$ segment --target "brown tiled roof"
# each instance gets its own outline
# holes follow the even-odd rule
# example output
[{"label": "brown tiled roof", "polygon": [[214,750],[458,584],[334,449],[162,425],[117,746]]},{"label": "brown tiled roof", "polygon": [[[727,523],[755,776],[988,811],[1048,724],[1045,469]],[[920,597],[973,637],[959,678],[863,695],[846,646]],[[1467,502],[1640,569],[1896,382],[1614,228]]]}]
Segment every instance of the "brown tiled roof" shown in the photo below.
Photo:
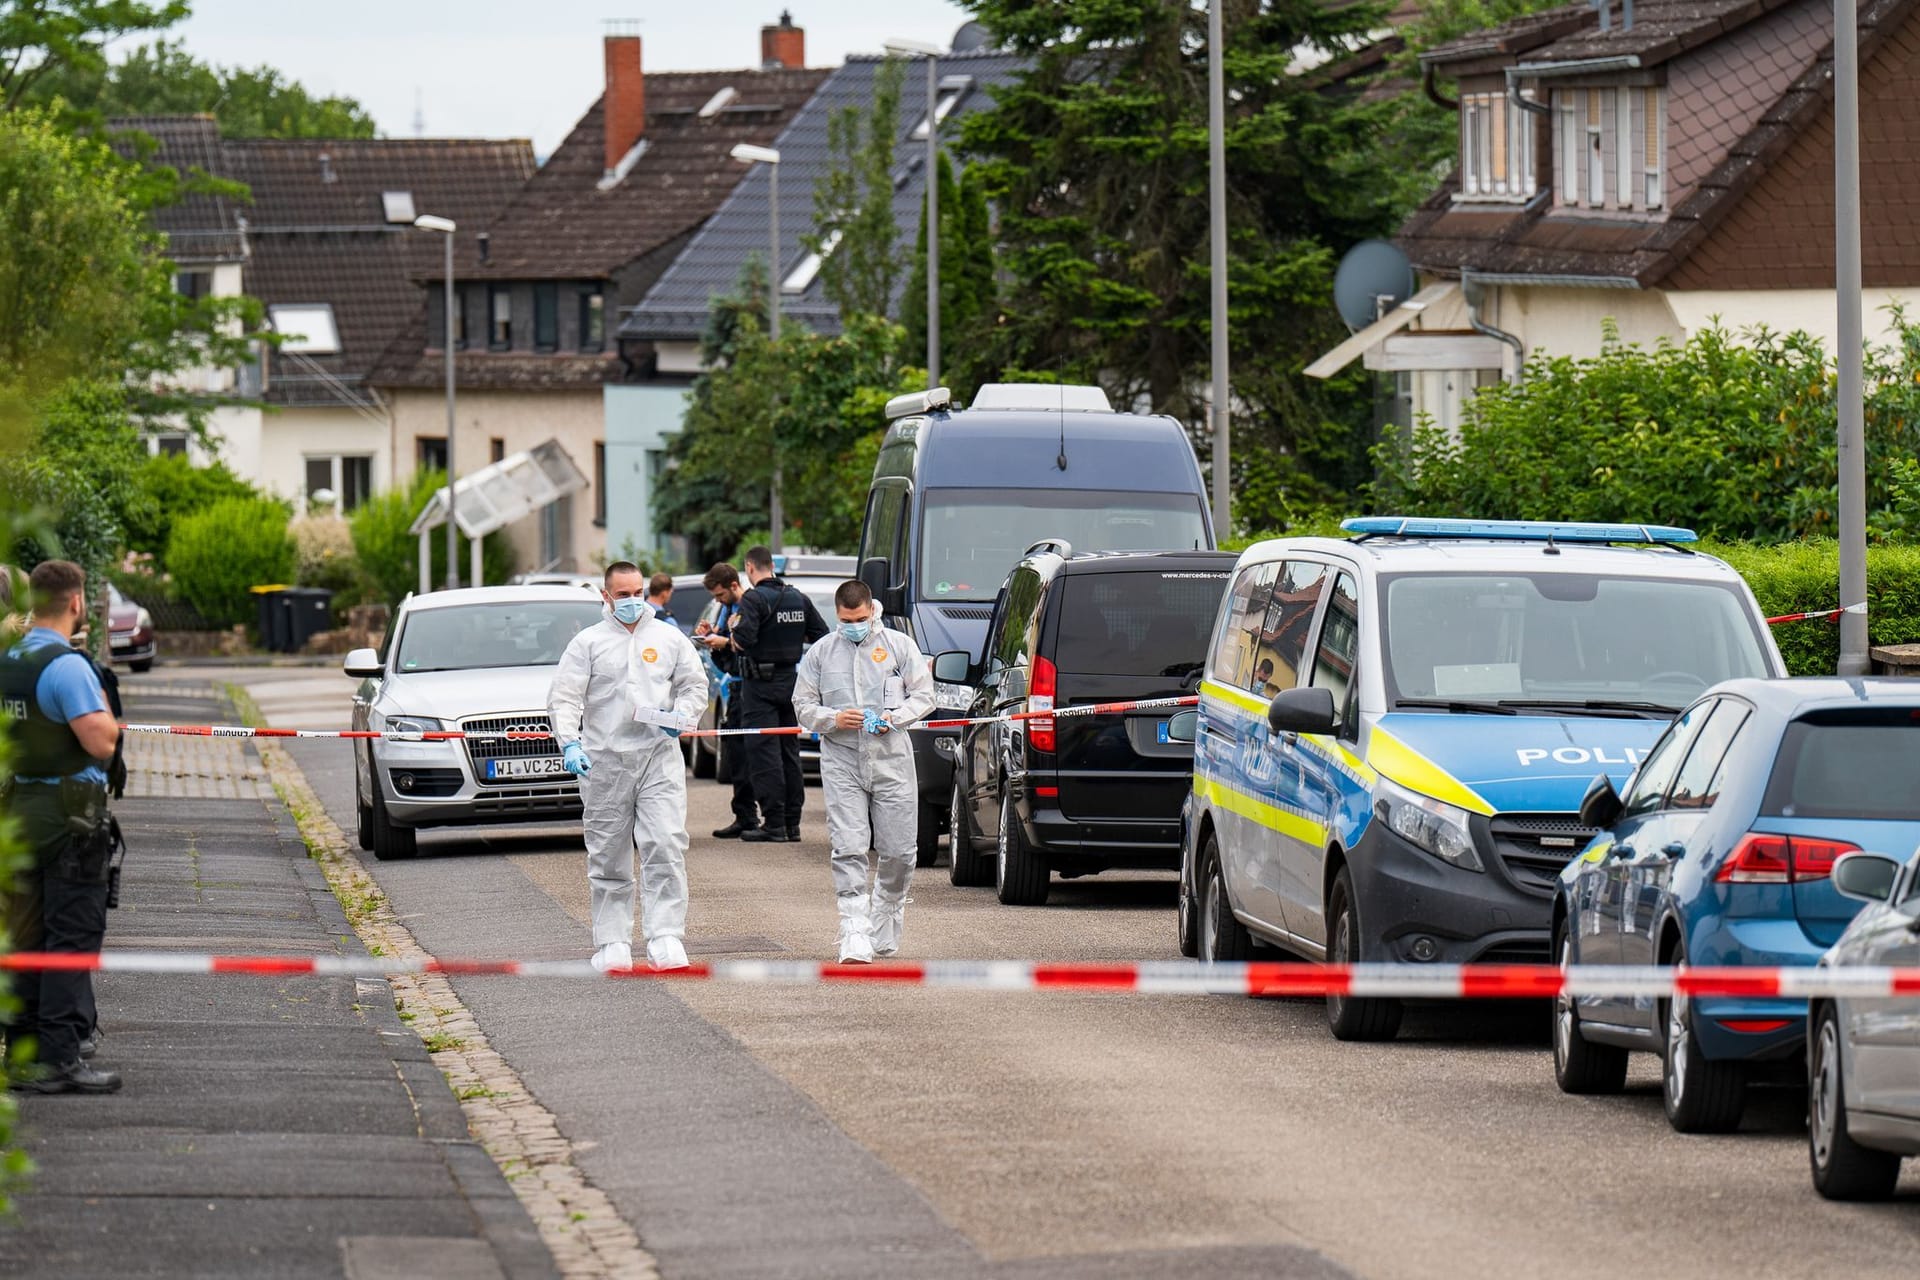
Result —
[{"label": "brown tiled roof", "polygon": [[[115,149],[125,155],[141,155],[151,163],[171,167],[187,178],[196,170],[224,177],[223,146],[216,120],[209,114],[178,116],[150,116],[118,118],[108,122],[108,135]],[[195,194],[176,204],[155,210],[152,219],[157,229],[167,236],[168,252],[176,262],[187,264],[240,260],[244,252],[238,218],[245,211],[243,202],[219,195]]]},{"label": "brown tiled roof", "polygon": [[[456,389],[515,391],[599,390],[606,383],[619,380],[623,366],[617,352],[610,350],[600,354],[464,351],[455,352]],[[442,350],[425,351],[425,310],[410,317],[372,375],[379,387],[437,390],[444,386],[444,367]]]},{"label": "brown tiled roof", "polygon": [[[768,145],[826,77],[826,70],[774,69],[685,73],[656,72],[645,75],[647,149],[622,180],[605,191],[598,187],[605,170],[603,100],[596,101],[531,181],[489,230],[489,262],[478,262],[476,238],[462,233],[455,274],[464,279],[599,279],[693,229],[710,216],[748,171],[729,157],[730,148],[741,143]],[[710,119],[696,114],[720,89],[736,88],[736,100]]]},{"label": "brown tiled roof", "polygon": [[[1726,219],[1788,148],[1830,115],[1832,46],[1830,38],[1815,60],[1718,159],[1689,190],[1671,192],[1675,204],[1666,217],[1598,217],[1570,210],[1454,204],[1459,178],[1453,176],[1408,219],[1397,238],[1421,270],[1448,276],[1466,270],[1498,275],[1582,276],[1630,280],[1645,288],[1663,282]],[[1860,17],[1862,66],[1884,46],[1897,52],[1902,46],[1888,41],[1920,11],[1920,0],[1862,0]],[[1711,118],[1669,123],[1669,162],[1683,156],[1690,132],[1711,132]],[[1725,90],[1708,110],[1741,111],[1740,95],[1750,92],[1750,80],[1731,74],[1719,82]],[[1825,173],[1808,178],[1824,188],[1831,227],[1831,152],[1827,152]],[[1916,188],[1920,186],[1920,159],[1905,151],[1896,159],[1902,170],[1913,169]],[[1896,108],[1884,94],[1864,101],[1863,114]],[[1779,19],[1782,38],[1791,34],[1788,15]],[[1871,121],[1862,123],[1871,137]]]}]

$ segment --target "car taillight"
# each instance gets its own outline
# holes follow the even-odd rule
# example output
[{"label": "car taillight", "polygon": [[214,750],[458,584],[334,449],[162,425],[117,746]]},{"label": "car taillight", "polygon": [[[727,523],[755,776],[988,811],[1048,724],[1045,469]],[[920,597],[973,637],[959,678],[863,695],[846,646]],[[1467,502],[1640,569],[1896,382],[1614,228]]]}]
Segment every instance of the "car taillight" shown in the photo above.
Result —
[{"label": "car taillight", "polygon": [[[1030,713],[1054,710],[1054,701],[1057,685],[1057,671],[1054,663],[1043,657],[1036,656],[1031,664],[1027,709]],[[1055,720],[1049,715],[1028,721],[1028,741],[1035,750],[1051,752],[1056,750]]]},{"label": "car taillight", "polygon": [[1738,844],[1720,868],[1715,878],[1720,883],[1772,883],[1779,884],[1814,881],[1829,878],[1835,862],[1842,854],[1859,851],[1858,846],[1845,842],[1810,837],[1749,833]]}]

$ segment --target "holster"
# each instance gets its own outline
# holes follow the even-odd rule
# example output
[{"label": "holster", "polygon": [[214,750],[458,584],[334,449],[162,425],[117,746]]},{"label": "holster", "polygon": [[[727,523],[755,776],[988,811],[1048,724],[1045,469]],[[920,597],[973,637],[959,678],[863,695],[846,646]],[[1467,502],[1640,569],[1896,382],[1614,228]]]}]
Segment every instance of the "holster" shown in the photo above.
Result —
[{"label": "holster", "polygon": [[106,788],[100,784],[69,777],[61,782],[60,790],[62,811],[65,815],[68,839],[57,860],[58,869],[63,877],[80,883],[107,884],[117,828],[106,806]]}]

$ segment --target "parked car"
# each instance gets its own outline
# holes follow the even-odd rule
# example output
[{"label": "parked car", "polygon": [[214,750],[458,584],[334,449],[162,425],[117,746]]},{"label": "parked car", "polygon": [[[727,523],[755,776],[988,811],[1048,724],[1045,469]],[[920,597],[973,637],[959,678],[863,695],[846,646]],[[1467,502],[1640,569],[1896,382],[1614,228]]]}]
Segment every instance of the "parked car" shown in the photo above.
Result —
[{"label": "parked car", "polygon": [[[859,553],[860,577],[873,588],[888,625],[904,630],[929,656],[955,649],[981,656],[996,593],[1026,549],[1042,538],[1061,538],[1079,551],[1209,550],[1215,546],[1204,483],[1184,425],[1169,416],[1115,413],[1100,388],[1043,384],[991,384],[980,387],[970,408],[957,410],[946,388],[898,397],[886,406],[891,424],[881,446],[867,502]],[[935,861],[948,817],[956,736],[951,731],[911,730],[919,789],[919,852],[922,865]],[[974,701],[971,687],[939,681],[935,693],[941,710],[956,713]]]},{"label": "parked car", "polygon": [[[1563,873],[1554,915],[1556,954],[1561,964],[1812,966],[1840,937],[1859,907],[1830,880],[1837,857],[1864,848],[1914,848],[1920,841],[1920,681],[1814,678],[1776,681],[1737,680],[1718,685],[1680,714],[1639,768],[1622,796],[1605,777],[1595,779],[1580,812],[1601,834]],[[1555,1075],[1569,1093],[1611,1092],[1623,1086],[1630,1049],[1661,1053],[1666,1115],[1681,1132],[1726,1132],[1738,1126],[1750,1078],[1799,1079],[1806,1027],[1804,1001],[1748,995],[1670,999],[1591,997],[1558,1000],[1555,1022]]]},{"label": "parked car", "polygon": [[[1102,716],[983,724],[959,730],[950,806],[950,878],[955,885],[994,883],[1001,903],[1044,904],[1053,873],[1078,877],[1114,867],[1177,868],[1181,806],[1191,789],[1193,746],[1170,738],[1171,709]],[[949,651],[935,659],[935,679],[978,688],[966,716],[982,717],[1124,700],[1182,697],[1197,690],[1207,651],[1207,628],[1232,573],[1233,554],[1207,551],[1078,555],[1066,544],[1050,540],[1028,550],[997,595],[982,663],[965,651]]]},{"label": "parked car", "polygon": [[153,619],[148,610],[124,597],[116,587],[109,586],[109,651],[112,663],[125,663],[134,673],[143,673],[151,669],[157,652],[157,641]]},{"label": "parked car", "polygon": [[603,586],[603,579],[596,575],[562,571],[549,572],[531,572],[514,575],[509,581],[510,585],[547,586],[571,586],[599,594]]},{"label": "parked car", "polygon": [[[1242,553],[1215,626],[1197,720],[1194,783],[1185,818],[1178,926],[1182,950],[1209,960],[1247,959],[1256,940],[1311,958],[1350,962],[1547,962],[1559,874],[1594,834],[1576,810],[1596,766],[1623,780],[1680,708],[1727,677],[1786,674],[1751,591],[1727,564],[1685,549],[1691,531],[1657,527],[1376,517],[1345,522],[1352,539],[1290,538],[1257,543]],[[1394,999],[1332,997],[1326,1005],[1333,1034],[1344,1039],[1388,1039],[1397,1033],[1402,1008]]]},{"label": "parked car", "polygon": [[[1898,999],[1848,998],[1812,1001],[1808,1011],[1809,1151],[1814,1186],[1825,1197],[1840,1200],[1886,1199],[1896,1190],[1902,1157],[1920,1155],[1920,995]],[[1834,865],[1832,880],[1838,891],[1866,904],[1820,965],[1920,968],[1920,851],[1901,862],[1878,853],[1843,854]],[[1901,788],[1884,798],[1911,802],[1920,792],[1920,759],[1911,746],[1901,746],[1893,759],[1875,759],[1874,766],[1882,771],[1905,768]]]},{"label": "parked car", "polygon": [[[353,698],[353,728],[398,731],[544,732],[552,729],[546,702],[554,668],[574,635],[602,620],[603,601],[569,586],[502,586],[443,591],[409,597],[394,616],[383,653],[365,648],[346,655],[345,672],[362,681]],[[578,817],[581,811],[579,790],[551,739],[402,741],[362,741],[355,757],[356,807],[360,845],[382,860],[413,857],[419,828]]]},{"label": "parked car", "polygon": [[[736,738],[694,738],[689,741],[689,764],[696,778],[714,778],[722,784],[731,785],[734,770],[740,758],[741,742]],[[810,599],[831,626],[834,615],[833,595],[847,575],[794,572],[782,576]],[[802,773],[817,775],[819,768],[819,745],[817,737],[808,733],[800,738]],[[720,607],[695,576],[694,582],[705,605],[695,616],[688,632],[700,621],[712,623],[717,620]],[[711,730],[724,722],[724,704],[716,685],[700,725]],[[677,609],[683,593],[676,579],[676,591],[670,606]]]}]

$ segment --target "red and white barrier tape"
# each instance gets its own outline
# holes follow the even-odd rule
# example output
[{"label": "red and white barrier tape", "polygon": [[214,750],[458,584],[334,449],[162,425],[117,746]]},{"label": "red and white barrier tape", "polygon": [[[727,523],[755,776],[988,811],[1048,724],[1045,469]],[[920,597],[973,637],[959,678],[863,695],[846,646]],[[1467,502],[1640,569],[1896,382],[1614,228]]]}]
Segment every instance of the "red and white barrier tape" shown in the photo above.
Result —
[{"label": "red and white barrier tape", "polygon": [[[442,731],[324,730],[217,725],[129,724],[119,726],[126,733],[234,738],[369,739],[403,742],[547,740],[555,736],[549,731],[492,732]],[[911,727],[937,729],[957,728],[972,725],[1052,718],[1070,718],[1195,706],[1198,700],[1197,694],[1179,697],[1112,702],[983,717],[923,721]],[[727,729],[700,729],[683,731],[683,737],[763,736],[791,736],[812,733],[803,727],[782,727]]]},{"label": "red and white barrier tape", "polygon": [[0,972],[82,971],[182,975],[229,974],[376,978],[412,974],[580,979],[655,978],[769,985],[872,983],[983,991],[1096,991],[1191,995],[1348,996],[1429,999],[1546,998],[1561,994],[1620,997],[1709,996],[1803,998],[1920,996],[1920,968],[1704,967],[1575,967],[1564,970],[1548,965],[1434,965],[1150,962],[1123,964],[945,960],[844,965],[808,961],[718,960],[662,973],[639,967],[602,973],[586,961],[475,961],[322,956],[229,956],[129,950],[97,953],[16,953],[0,957]]},{"label": "red and white barrier tape", "polygon": [[1815,620],[1835,618],[1843,614],[1852,613],[1866,613],[1868,606],[1866,602],[1829,610],[1793,613],[1764,619],[1770,625],[1809,620]]}]

